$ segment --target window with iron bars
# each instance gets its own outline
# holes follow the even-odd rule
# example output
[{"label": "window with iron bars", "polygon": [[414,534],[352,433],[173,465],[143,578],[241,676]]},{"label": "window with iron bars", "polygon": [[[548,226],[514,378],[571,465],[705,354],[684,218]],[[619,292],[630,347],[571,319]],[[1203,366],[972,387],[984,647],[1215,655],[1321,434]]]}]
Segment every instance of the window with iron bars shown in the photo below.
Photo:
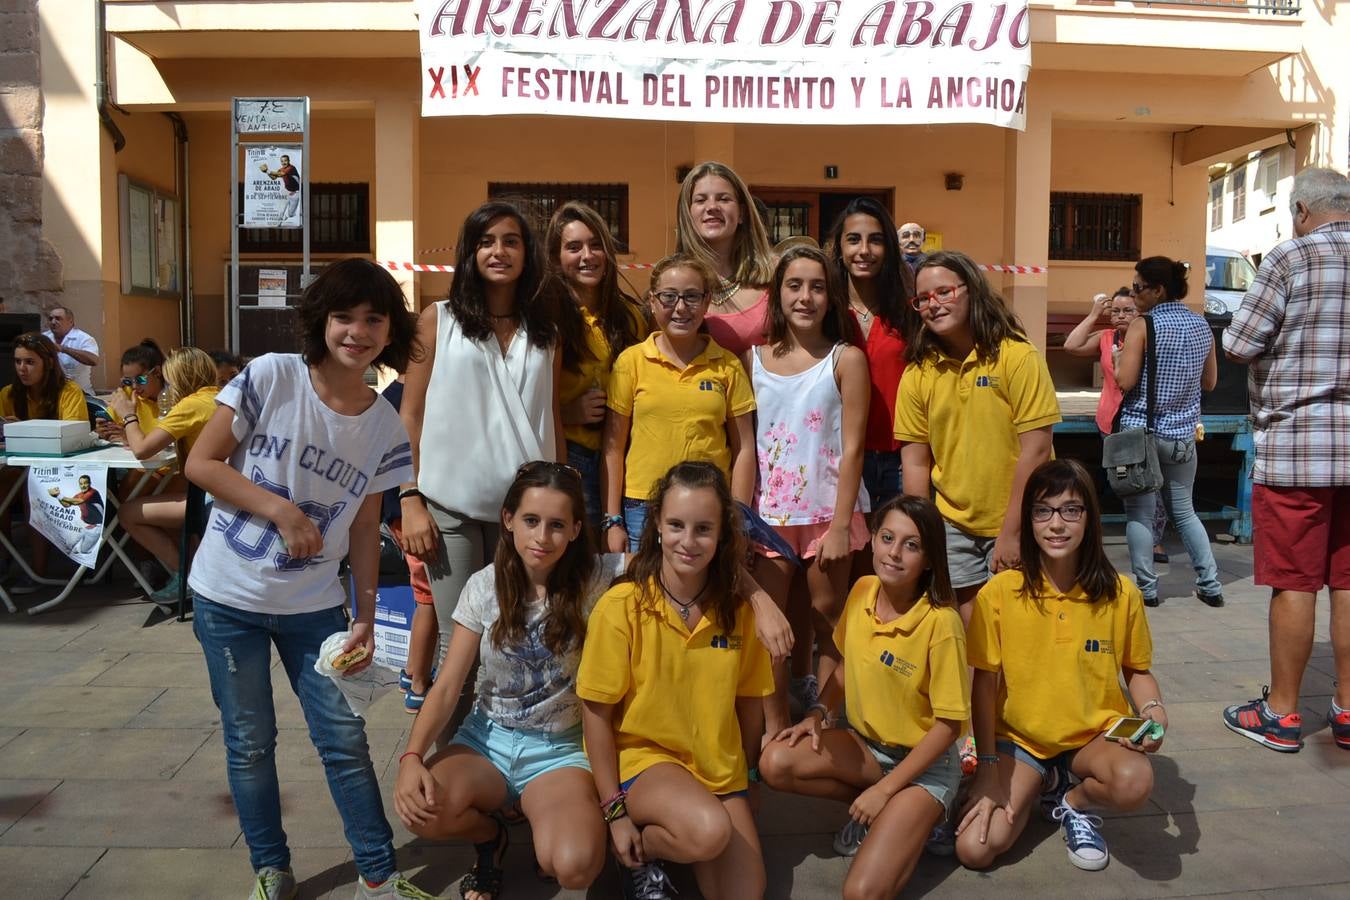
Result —
[{"label": "window with iron bars", "polygon": [[[364,254],[370,252],[370,226],[369,185],[365,183],[310,183],[310,250],[315,253],[343,253]],[[302,253],[302,230],[298,228],[241,228],[239,232],[239,250],[245,253]],[[243,209],[243,185],[238,186],[240,209]]]},{"label": "window with iron bars", "polygon": [[543,183],[489,182],[487,197],[516,203],[531,218],[541,234],[556,209],[570,201],[585,203],[596,211],[608,225],[619,253],[629,253],[629,189],[626,183]]},{"label": "window with iron bars", "polygon": [[1140,258],[1142,195],[1130,194],[1075,193],[1052,192],[1050,206],[1049,257],[1053,259],[1134,261]]}]

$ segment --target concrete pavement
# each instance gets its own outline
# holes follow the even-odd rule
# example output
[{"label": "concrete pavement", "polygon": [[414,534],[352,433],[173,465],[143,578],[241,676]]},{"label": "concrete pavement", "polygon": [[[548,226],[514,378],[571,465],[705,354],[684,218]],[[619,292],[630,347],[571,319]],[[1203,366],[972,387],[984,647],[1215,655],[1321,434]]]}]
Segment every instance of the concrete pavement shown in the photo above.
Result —
[{"label": "concrete pavement", "polygon": [[[21,898],[243,898],[251,875],[226,783],[223,747],[200,653],[188,624],[163,619],[125,580],[109,587],[83,587],[65,607],[41,617],[0,615],[0,857],[6,896]],[[1058,832],[1036,821],[1007,862],[989,873],[965,872],[952,861],[925,857],[906,893],[912,896],[1144,897],[1226,895],[1350,897],[1350,812],[1350,752],[1335,748],[1324,721],[1334,677],[1323,597],[1312,663],[1303,686],[1306,748],[1296,756],[1272,753],[1226,730],[1218,717],[1223,706],[1257,696],[1268,678],[1265,617],[1267,592],[1252,585],[1250,547],[1215,545],[1229,605],[1217,611],[1188,596],[1189,568],[1178,544],[1161,582],[1165,605],[1149,612],[1155,644],[1155,671],[1165,694],[1171,726],[1165,750],[1155,761],[1156,788],[1149,806],[1129,816],[1108,816],[1104,832],[1114,859],[1103,873],[1081,873],[1069,864]],[[280,729],[278,760],[286,822],[303,897],[351,897],[355,873],[322,772],[283,674],[273,669]],[[847,864],[830,850],[831,836],[846,816],[843,806],[766,792],[760,819],[772,898],[837,898]],[[424,889],[449,896],[471,860],[468,848],[422,843],[403,829],[386,803],[402,868]],[[396,764],[410,720],[394,695],[375,706],[368,720],[372,753],[389,802]],[[535,880],[526,827],[514,828],[504,893],[510,898],[578,897]],[[618,896],[612,871],[589,892],[591,897]],[[688,873],[674,869],[683,897],[698,896]],[[1110,538],[1112,558],[1127,567],[1123,538]]]}]

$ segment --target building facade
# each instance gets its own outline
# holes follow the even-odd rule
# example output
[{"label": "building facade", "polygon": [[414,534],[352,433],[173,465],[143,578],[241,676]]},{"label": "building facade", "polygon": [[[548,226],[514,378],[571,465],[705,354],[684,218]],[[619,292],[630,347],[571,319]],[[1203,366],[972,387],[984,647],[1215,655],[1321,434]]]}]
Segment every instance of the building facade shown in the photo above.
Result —
[{"label": "building facade", "polygon": [[[652,262],[674,248],[676,198],[681,172],[707,158],[731,164],[769,206],[779,230],[822,231],[847,195],[872,192],[890,204],[897,222],[916,221],[983,263],[1045,267],[1044,273],[994,276],[1039,345],[1053,347],[1062,330],[1056,317],[1081,312],[1094,292],[1129,284],[1134,259],[1156,253],[1198,261],[1213,238],[1208,215],[1211,167],[1279,147],[1277,184],[1308,164],[1346,168],[1350,139],[1350,17],[1321,2],[1132,3],[1107,0],[1036,0],[1030,3],[1032,54],[1025,132],[975,125],[889,126],[734,125],[548,117],[421,118],[417,20],[412,3],[389,0],[295,0],[242,4],[211,0],[40,0],[33,35],[39,50],[40,123],[14,117],[26,107],[3,94],[8,122],[40,129],[40,172],[21,175],[40,182],[40,227],[33,228],[59,262],[59,286],[37,276],[20,284],[18,304],[66,302],[105,348],[105,360],[148,334],[172,346],[185,339],[207,348],[229,345],[230,169],[230,98],[307,95],[311,100],[311,210],[316,263],[354,253],[396,263],[450,263],[458,224],[489,195],[525,196],[542,205],[576,195],[608,212],[629,262]],[[127,183],[144,188],[160,230],[151,262],[127,250]],[[260,228],[241,235],[241,258],[249,265],[298,263],[294,234]],[[448,274],[398,270],[410,303],[418,307],[446,293]],[[1051,354],[1052,367],[1066,382],[1090,382],[1090,370]],[[159,281],[155,290],[126,289],[128,264]]]}]

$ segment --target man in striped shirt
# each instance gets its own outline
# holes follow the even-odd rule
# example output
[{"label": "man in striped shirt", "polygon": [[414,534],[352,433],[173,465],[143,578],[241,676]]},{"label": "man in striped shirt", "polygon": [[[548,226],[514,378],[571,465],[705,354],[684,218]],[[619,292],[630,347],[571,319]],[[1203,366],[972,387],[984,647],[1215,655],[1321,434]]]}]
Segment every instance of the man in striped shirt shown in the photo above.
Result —
[{"label": "man in striped shirt", "polygon": [[1299,690],[1313,644],[1316,596],[1324,584],[1331,588],[1331,632],[1338,682],[1328,717],[1335,744],[1350,751],[1350,541],[1350,180],[1331,169],[1305,169],[1296,177],[1291,202],[1295,237],[1267,254],[1256,279],[1224,336],[1225,351],[1232,360],[1248,363],[1256,459],[1253,473],[1254,565],[1256,582],[1272,588],[1270,615],[1271,681],[1264,698],[1224,710],[1227,727],[1276,751],[1295,752],[1302,747]]}]

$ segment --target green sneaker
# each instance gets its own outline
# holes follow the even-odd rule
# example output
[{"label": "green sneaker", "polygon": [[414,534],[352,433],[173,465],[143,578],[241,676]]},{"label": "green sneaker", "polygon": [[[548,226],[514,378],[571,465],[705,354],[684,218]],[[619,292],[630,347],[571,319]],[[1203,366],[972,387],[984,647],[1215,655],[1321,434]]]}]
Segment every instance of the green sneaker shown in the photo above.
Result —
[{"label": "green sneaker", "polygon": [[253,890],[249,896],[249,900],[294,900],[298,895],[297,882],[291,870],[267,866],[257,871]]},{"label": "green sneaker", "polygon": [[381,884],[376,886],[369,886],[364,878],[358,877],[355,900],[441,900],[436,896],[422,890],[403,877],[401,873],[395,872]]},{"label": "green sneaker", "polygon": [[[148,595],[151,601],[158,604],[169,604],[177,602],[182,581],[181,572],[174,572],[164,586],[154,591]],[[189,588],[188,599],[192,599],[192,592]]]}]

